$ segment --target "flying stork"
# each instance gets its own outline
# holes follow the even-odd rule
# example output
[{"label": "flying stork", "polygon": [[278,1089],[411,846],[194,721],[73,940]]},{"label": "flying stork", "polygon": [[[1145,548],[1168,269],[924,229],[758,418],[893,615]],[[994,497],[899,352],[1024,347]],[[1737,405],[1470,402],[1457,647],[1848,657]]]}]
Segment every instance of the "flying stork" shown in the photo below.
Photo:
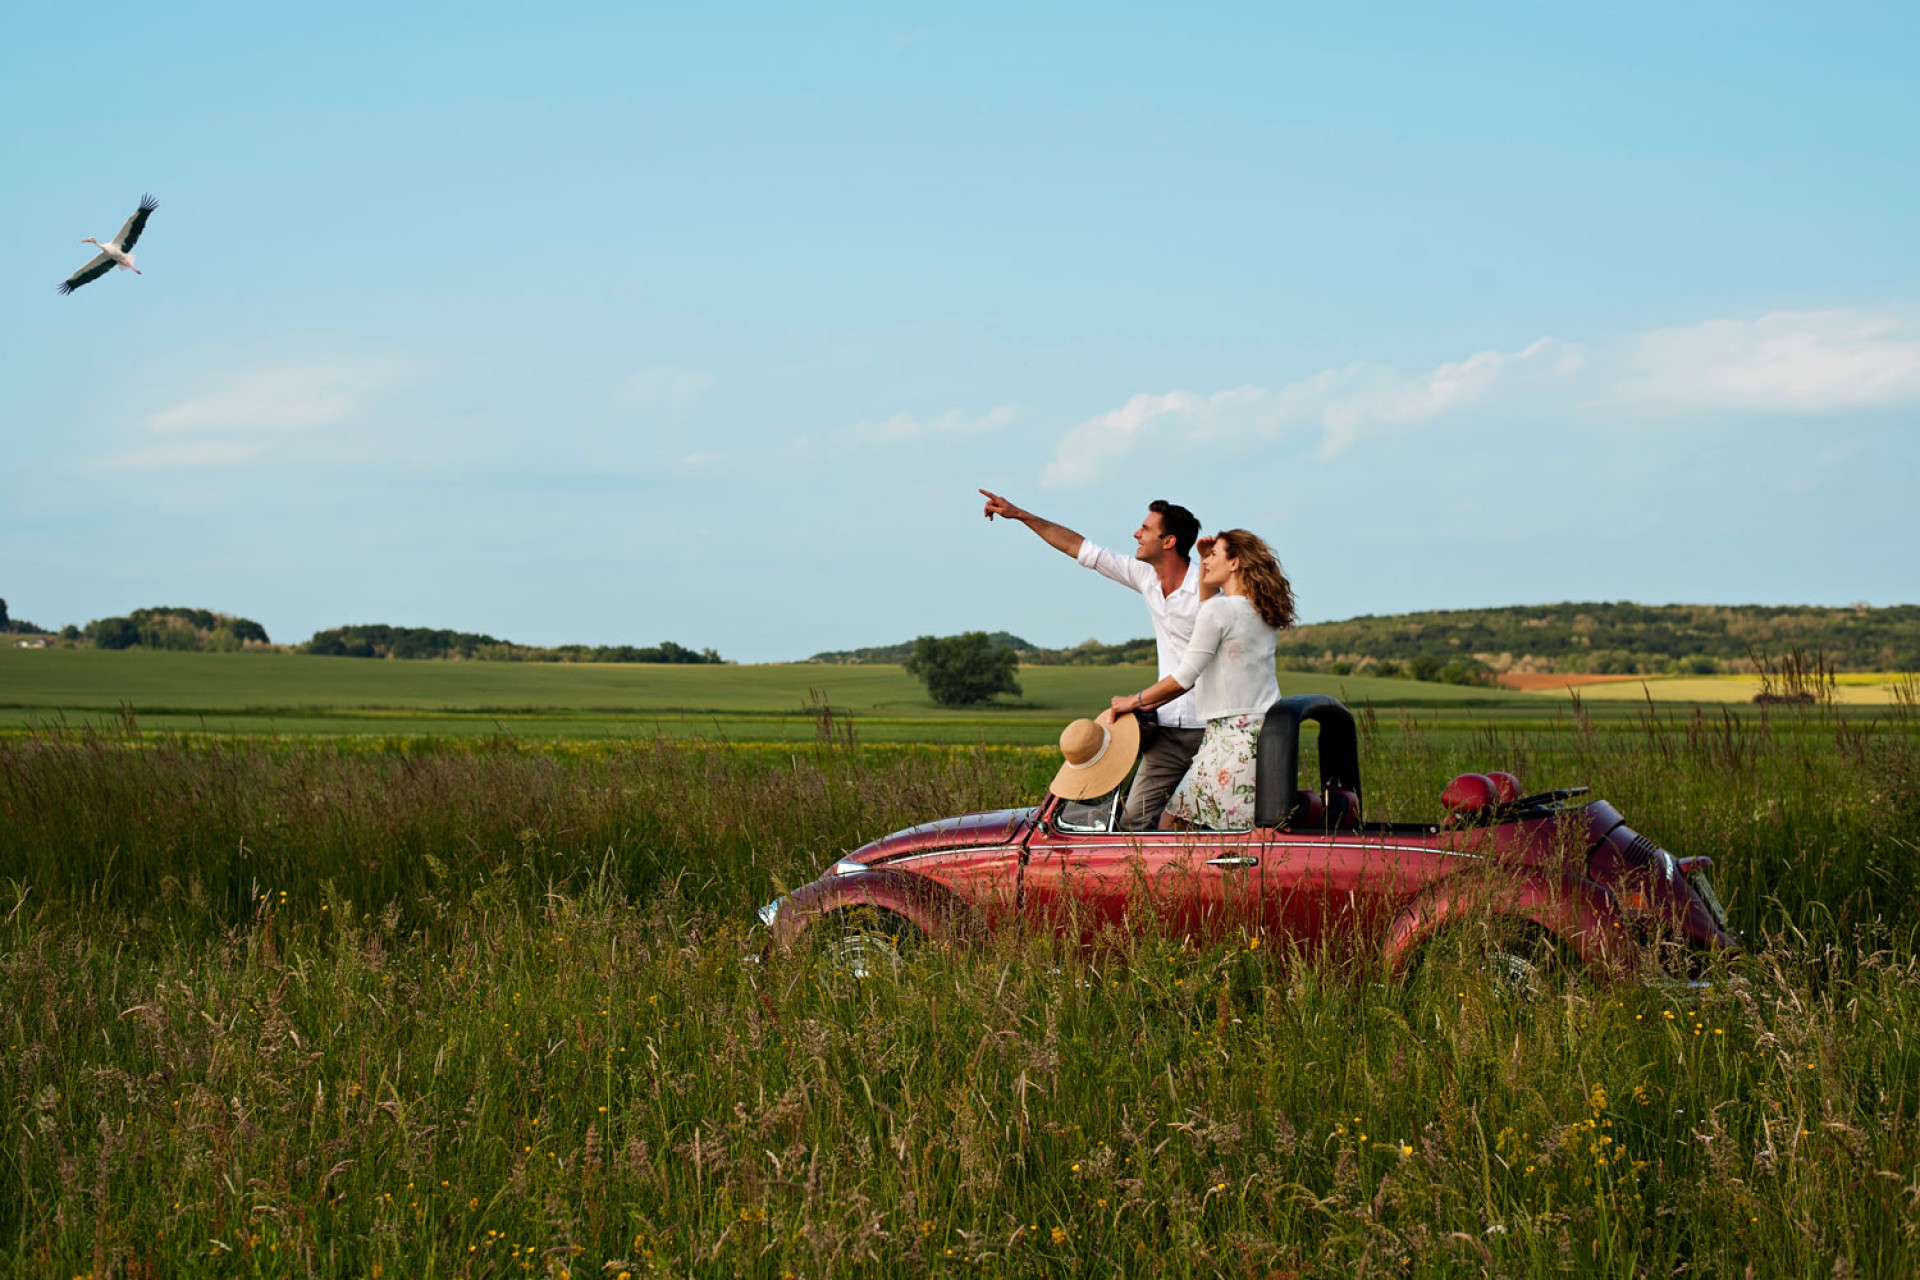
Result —
[{"label": "flying stork", "polygon": [[150,195],[144,195],[135,213],[128,218],[115,237],[104,243],[93,237],[84,238],[81,242],[97,245],[99,253],[58,287],[58,292],[64,295],[104,275],[115,267],[140,274],[132,251],[157,203]]}]

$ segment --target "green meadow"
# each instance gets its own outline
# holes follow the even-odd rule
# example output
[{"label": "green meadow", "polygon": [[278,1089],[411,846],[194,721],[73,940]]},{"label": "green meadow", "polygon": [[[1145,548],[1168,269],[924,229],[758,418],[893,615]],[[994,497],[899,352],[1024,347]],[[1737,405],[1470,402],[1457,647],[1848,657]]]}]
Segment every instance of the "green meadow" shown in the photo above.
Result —
[{"label": "green meadow", "polygon": [[1920,1267],[1920,720],[1907,704],[1776,711],[1584,703],[1397,682],[1286,680],[1360,703],[1368,805],[1378,816],[1431,816],[1452,773],[1504,764],[1537,786],[1587,782],[1667,848],[1715,858],[1714,877],[1750,947],[1713,968],[1708,987],[1598,983],[1569,970],[1528,1000],[1442,949],[1408,982],[1363,957],[1254,934],[1200,944],[1144,926],[1087,953],[1015,928],[972,949],[911,946],[902,972],[852,979],[812,948],[767,953],[752,910],[871,836],[933,815],[1030,802],[1046,785],[1059,721],[1147,674],[1114,668],[1029,670],[1025,706],[945,714],[889,668],[564,668],[46,651],[0,656],[0,1090],[0,1274],[28,1276],[675,1277],[951,1276],[1896,1276]]},{"label": "green meadow", "polygon": [[[194,653],[0,649],[0,732],[58,723],[100,726],[132,716],[141,728],[158,731],[393,737],[514,735],[532,738],[718,738],[736,741],[805,741],[817,735],[822,706],[849,715],[861,741],[1047,745],[1067,719],[1101,710],[1111,695],[1136,690],[1155,678],[1149,666],[1027,667],[1019,672],[1024,695],[986,708],[951,710],[935,706],[920,684],[894,665],[773,664],[746,666],[571,664],[372,660],[272,653]],[[1329,693],[1356,707],[1408,715],[1431,728],[1567,723],[1572,713],[1568,697],[1390,679],[1282,672],[1283,693]],[[1633,720],[1646,709],[1646,694],[1596,701],[1589,713],[1604,720]],[[1693,704],[1673,698],[1668,712]]]},{"label": "green meadow", "polygon": [[[858,735],[873,742],[1051,743],[1065,720],[1102,709],[1112,694],[1135,691],[1155,678],[1150,667],[1032,667],[1019,672],[1024,696],[990,708],[943,710],[897,665],[774,664],[747,666],[566,664],[370,660],[270,653],[215,654],[61,649],[35,651],[0,649],[0,730],[43,724],[102,725],[132,714],[143,728],[168,731],[400,736],[509,734],[540,738],[727,738],[739,741],[795,741],[814,737],[822,704],[852,715]],[[1302,675],[1287,675],[1285,691],[1330,693],[1356,704],[1414,708],[1428,713],[1505,710],[1549,719],[1561,711],[1536,696],[1408,681]]]}]

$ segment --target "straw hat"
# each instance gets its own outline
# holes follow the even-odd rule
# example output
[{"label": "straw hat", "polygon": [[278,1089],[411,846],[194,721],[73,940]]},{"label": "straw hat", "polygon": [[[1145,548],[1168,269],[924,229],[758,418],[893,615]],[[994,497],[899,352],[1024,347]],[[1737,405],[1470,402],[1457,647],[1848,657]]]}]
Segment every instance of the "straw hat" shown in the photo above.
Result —
[{"label": "straw hat", "polygon": [[1122,782],[1138,756],[1140,745],[1139,720],[1132,714],[1097,719],[1076,719],[1062,731],[1059,745],[1066,760],[1049,786],[1052,794],[1071,800],[1082,800],[1108,793]]}]

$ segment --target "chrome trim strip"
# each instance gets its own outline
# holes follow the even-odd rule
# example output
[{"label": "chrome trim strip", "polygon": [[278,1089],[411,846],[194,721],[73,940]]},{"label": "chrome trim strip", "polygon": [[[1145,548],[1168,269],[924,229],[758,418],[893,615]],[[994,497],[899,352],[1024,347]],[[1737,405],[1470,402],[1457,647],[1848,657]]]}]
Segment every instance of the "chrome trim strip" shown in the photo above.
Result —
[{"label": "chrome trim strip", "polygon": [[988,853],[1000,850],[1011,852],[1017,851],[1018,846],[1014,843],[998,844],[974,847],[964,846],[923,851],[901,855],[867,865],[868,871],[894,867],[906,863],[933,857],[942,857],[955,855]]},{"label": "chrome trim strip", "polygon": [[[1404,852],[1433,854],[1481,861],[1485,855],[1422,845],[1391,845],[1346,843],[1331,847],[1326,841],[1285,841],[1247,841],[1246,846],[1266,853],[1279,854],[1336,847],[1374,852]],[[1137,840],[1111,840],[1094,843],[1075,841],[1071,843],[1036,845],[1033,852],[1040,854],[1061,847],[1076,852],[1102,851],[1115,848],[1145,852],[1162,847],[1163,841],[1143,848]]]},{"label": "chrome trim strip", "polygon": [[[1056,843],[1051,841],[1032,846],[1036,856],[1055,850],[1071,852],[1095,852],[1118,849],[1145,853],[1162,849],[1169,843],[1168,837],[1199,844],[1190,833],[1174,832],[1134,833],[1125,838],[1090,841],[1069,837]],[[981,846],[964,846],[909,853],[866,865],[868,871],[890,868],[930,858],[980,854],[1004,851],[1010,854],[1019,848],[1016,842]],[[1383,853],[1398,852],[1431,854],[1477,861],[1485,859],[1482,854],[1417,845],[1357,843],[1340,842],[1337,847]],[[1276,855],[1331,847],[1327,841],[1292,839],[1281,841],[1243,841],[1246,847]],[[1141,837],[1157,837],[1143,846]],[[1234,836],[1245,833],[1217,833]]]}]

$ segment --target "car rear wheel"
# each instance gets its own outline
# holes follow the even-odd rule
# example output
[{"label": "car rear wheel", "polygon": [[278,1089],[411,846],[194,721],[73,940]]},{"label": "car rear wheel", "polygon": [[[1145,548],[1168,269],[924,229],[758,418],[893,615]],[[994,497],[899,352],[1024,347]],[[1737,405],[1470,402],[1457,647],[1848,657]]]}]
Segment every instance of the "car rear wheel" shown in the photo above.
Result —
[{"label": "car rear wheel", "polygon": [[1529,922],[1523,925],[1507,924],[1490,927],[1481,949],[1481,969],[1503,994],[1522,1000],[1536,999],[1558,980],[1564,967],[1557,943],[1543,930]]},{"label": "car rear wheel", "polygon": [[1426,943],[1418,953],[1410,979],[1418,984],[1434,987],[1454,986],[1477,979],[1491,985],[1498,996],[1529,1002],[1547,993],[1569,968],[1558,942],[1552,935],[1530,920],[1497,919],[1453,925]]}]

